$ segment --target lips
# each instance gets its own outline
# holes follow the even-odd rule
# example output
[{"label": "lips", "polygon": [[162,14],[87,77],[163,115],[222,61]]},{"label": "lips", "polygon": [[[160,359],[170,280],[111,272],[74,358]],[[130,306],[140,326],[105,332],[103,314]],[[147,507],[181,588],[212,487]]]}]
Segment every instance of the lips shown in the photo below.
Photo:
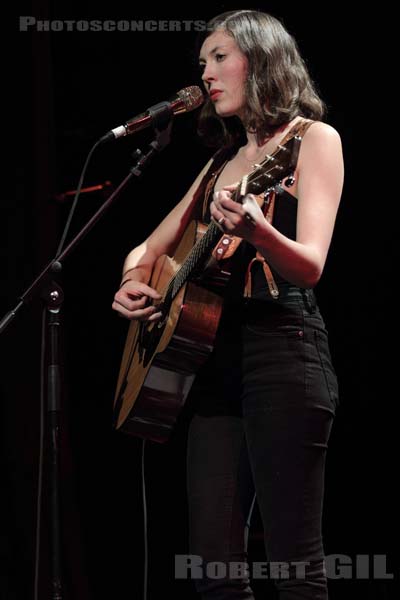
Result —
[{"label": "lips", "polygon": [[220,95],[222,92],[222,90],[214,89],[210,91],[209,94],[212,101],[216,100]]}]

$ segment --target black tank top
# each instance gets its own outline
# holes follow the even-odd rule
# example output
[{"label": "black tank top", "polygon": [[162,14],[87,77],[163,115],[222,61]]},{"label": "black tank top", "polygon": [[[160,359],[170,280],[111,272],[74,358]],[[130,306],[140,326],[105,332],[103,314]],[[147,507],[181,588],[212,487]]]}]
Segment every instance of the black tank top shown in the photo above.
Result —
[{"label": "black tank top", "polygon": [[[275,191],[276,195],[272,223],[276,229],[291,240],[296,240],[297,212],[298,200],[281,186],[276,186]],[[242,298],[245,284],[247,270],[256,253],[256,249],[243,239],[233,257],[232,268],[232,274],[226,289],[226,298],[235,299]],[[237,151],[238,147],[223,148],[215,154],[213,163],[204,178],[199,190],[203,198],[203,208],[201,218],[205,223],[209,223],[210,219],[209,205],[211,201],[216,180],[219,174]],[[271,296],[261,261],[253,261],[251,268],[251,298],[276,302]],[[284,301],[292,295],[299,292],[299,288],[286,280],[271,268],[272,274],[279,290],[279,300]],[[300,128],[304,125],[306,130],[312,121],[304,119],[304,123],[300,124]]]}]

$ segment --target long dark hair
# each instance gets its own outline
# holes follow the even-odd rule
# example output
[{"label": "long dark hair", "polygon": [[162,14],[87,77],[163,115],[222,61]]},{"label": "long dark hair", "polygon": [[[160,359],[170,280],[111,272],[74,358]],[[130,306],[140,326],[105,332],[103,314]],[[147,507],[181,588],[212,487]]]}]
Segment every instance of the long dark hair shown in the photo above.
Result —
[{"label": "long dark hair", "polygon": [[[245,128],[252,132],[257,132],[260,139],[272,134],[281,126],[299,115],[319,121],[325,113],[325,106],[317,93],[304,61],[300,55],[295,39],[290,35],[279,20],[266,13],[252,10],[229,11],[213,18],[207,25],[207,29],[199,40],[199,47],[209,35],[218,30],[223,30],[232,36],[242,53],[248,58],[248,74],[245,91],[247,102],[242,121]],[[198,132],[208,146],[230,145],[244,135],[243,126],[237,117],[222,119],[216,114],[213,103],[208,99],[202,109],[199,119]]]}]

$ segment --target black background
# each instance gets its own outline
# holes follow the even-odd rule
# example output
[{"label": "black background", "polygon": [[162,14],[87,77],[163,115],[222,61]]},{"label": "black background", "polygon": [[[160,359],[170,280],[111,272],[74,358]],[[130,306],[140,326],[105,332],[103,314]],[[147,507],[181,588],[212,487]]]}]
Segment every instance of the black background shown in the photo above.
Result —
[{"label": "black background", "polygon": [[[394,408],[398,395],[395,383],[395,360],[389,342],[396,320],[393,249],[395,225],[389,207],[391,192],[384,186],[385,168],[377,153],[381,140],[376,134],[382,109],[379,69],[371,82],[371,64],[377,47],[375,33],[390,14],[349,16],[348,6],[270,2],[258,7],[282,19],[296,39],[330,111],[326,120],[341,132],[346,170],[345,188],[327,266],[316,293],[330,333],[331,348],[341,387],[341,404],[333,431],[328,461],[324,526],[326,554],[346,554],[355,562],[356,555],[388,555],[388,570],[394,569],[394,454],[397,429]],[[65,263],[61,281],[65,294],[62,335],[63,397],[61,452],[62,557],[65,599],[140,598],[143,574],[143,519],[141,493],[141,441],[111,430],[113,392],[128,324],[111,311],[112,298],[119,283],[123,259],[131,248],[144,238],[185,192],[211,153],[196,140],[196,113],[175,118],[172,141],[140,182],[135,181]],[[12,143],[6,153],[16,184],[16,195],[6,195],[1,230],[6,253],[2,274],[2,314],[8,311],[54,253],[72,200],[61,201],[59,195],[76,187],[84,161],[92,144],[105,132],[188,85],[198,84],[194,31],[114,32],[21,32],[16,19],[14,43],[10,48],[9,112]],[[6,568],[5,598],[32,599],[40,403],[39,383],[41,302],[37,297],[21,310],[2,336],[2,406],[3,482],[7,504],[3,512],[5,532],[1,561]],[[171,440],[164,445],[148,443],[145,454],[149,537],[149,597],[194,598],[192,582],[174,581],[174,555],[186,553],[185,439],[188,414],[184,411]],[[52,19],[206,20],[237,5],[149,8],[87,2],[45,2],[20,5],[19,14]],[[145,149],[151,138],[151,129],[96,150],[84,184],[119,183],[132,164],[131,153],[138,147]],[[330,581],[332,600],[344,598],[385,599],[393,596],[393,583],[371,578]],[[49,507],[45,482],[41,558],[41,599],[50,598]],[[105,199],[99,192],[82,195],[70,235],[81,227]],[[251,557],[263,561],[260,523],[256,514],[250,541]],[[267,583],[254,583],[260,598]]]}]

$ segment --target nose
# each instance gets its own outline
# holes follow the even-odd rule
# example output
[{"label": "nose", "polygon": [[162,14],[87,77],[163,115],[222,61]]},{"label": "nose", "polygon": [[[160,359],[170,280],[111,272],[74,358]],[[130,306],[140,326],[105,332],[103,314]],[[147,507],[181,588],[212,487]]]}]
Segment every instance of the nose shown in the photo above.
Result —
[{"label": "nose", "polygon": [[215,74],[211,67],[210,63],[204,66],[204,69],[202,75],[202,79],[204,83],[208,83],[209,84],[210,82],[215,80]]}]

